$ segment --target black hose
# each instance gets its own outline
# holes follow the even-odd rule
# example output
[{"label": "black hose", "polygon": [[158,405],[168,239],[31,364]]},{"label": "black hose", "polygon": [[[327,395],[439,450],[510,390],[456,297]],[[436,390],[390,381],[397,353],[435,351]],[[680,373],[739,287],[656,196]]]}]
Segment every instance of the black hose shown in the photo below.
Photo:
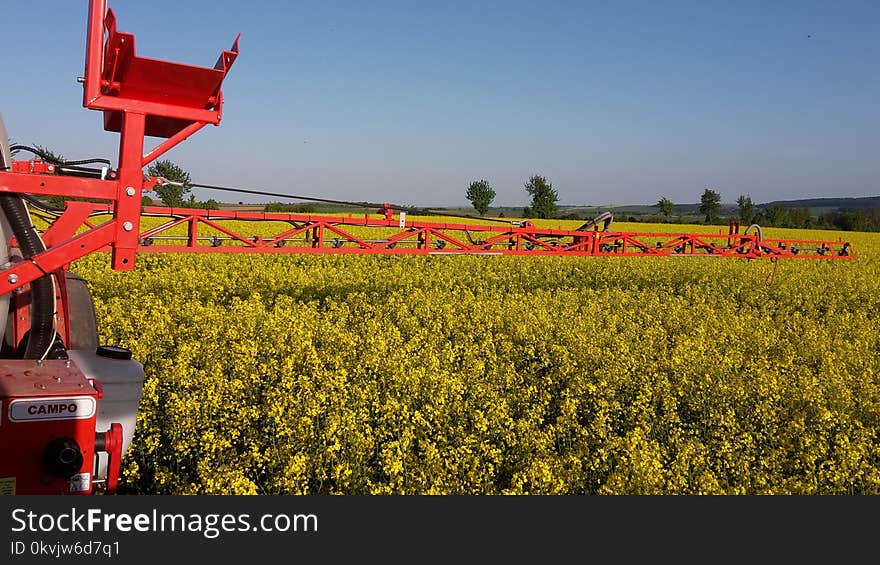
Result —
[{"label": "black hose", "polygon": [[109,160],[102,158],[91,158],[79,160],[66,160],[55,158],[46,152],[36,148],[25,145],[18,144],[10,146],[10,150],[13,151],[24,150],[40,157],[46,162],[61,166],[72,166],[98,163],[110,166],[111,162]]},{"label": "black hose", "polygon": [[[55,341],[56,334],[54,326],[55,303],[54,286],[49,275],[45,275],[31,282],[30,329],[25,350],[23,355],[23,359],[41,359]],[[0,208],[6,216],[24,258],[28,260],[45,250],[45,246],[31,225],[28,213],[23,201],[18,195],[3,192],[0,196]],[[5,166],[4,158],[0,155],[0,166]]]},{"label": "black hose", "polygon": [[65,211],[65,207],[56,207],[44,202],[33,196],[28,194],[21,194],[22,198],[38,210],[54,215],[59,215]]}]

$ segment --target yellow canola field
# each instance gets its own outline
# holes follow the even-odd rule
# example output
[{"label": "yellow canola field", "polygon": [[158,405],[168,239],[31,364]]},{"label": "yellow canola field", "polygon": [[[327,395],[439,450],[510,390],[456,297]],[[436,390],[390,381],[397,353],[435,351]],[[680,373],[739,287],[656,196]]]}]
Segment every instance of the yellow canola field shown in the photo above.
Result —
[{"label": "yellow canola field", "polygon": [[[764,236],[852,241],[856,260],[781,260],[776,266],[763,259],[640,258],[142,254],[133,273],[109,270],[109,255],[98,253],[75,262],[72,269],[87,278],[96,303],[101,342],[129,347],[145,366],[147,377],[134,443],[125,460],[123,491],[136,493],[369,494],[880,494],[880,234],[765,229]],[[723,226],[613,224],[614,230],[727,233]],[[552,221],[549,227],[575,227],[580,223]]]}]

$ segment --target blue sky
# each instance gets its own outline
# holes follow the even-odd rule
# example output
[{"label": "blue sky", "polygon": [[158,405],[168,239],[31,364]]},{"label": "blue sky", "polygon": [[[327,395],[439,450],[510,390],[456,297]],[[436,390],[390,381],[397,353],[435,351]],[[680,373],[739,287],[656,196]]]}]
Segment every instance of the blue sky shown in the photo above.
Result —
[{"label": "blue sky", "polygon": [[[706,186],[719,191],[726,203],[748,193],[756,202],[811,197],[880,195],[878,143],[880,128],[880,1],[748,1],[460,2],[339,2],[110,0],[122,31],[135,33],[138,55],[210,67],[239,31],[242,51],[224,86],[226,103],[220,128],[209,127],[166,155],[200,182],[338,199],[381,201],[424,206],[464,205],[467,184],[485,178],[497,191],[496,205],[527,205],[523,185],[532,174],[543,174],[559,192],[560,203],[587,205],[654,204],[663,195],[679,203],[696,202]],[[51,147],[70,158],[116,157],[117,135],[102,131],[100,114],[83,109],[77,76],[82,74],[88,1],[12,2],[2,25],[7,67],[0,91],[0,108],[12,139]],[[230,195],[198,190],[197,197],[230,201]]]}]

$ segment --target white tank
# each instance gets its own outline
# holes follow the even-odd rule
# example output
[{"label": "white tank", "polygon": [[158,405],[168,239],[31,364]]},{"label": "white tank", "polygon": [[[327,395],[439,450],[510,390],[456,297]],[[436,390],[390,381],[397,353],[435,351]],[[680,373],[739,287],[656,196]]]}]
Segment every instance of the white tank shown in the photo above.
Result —
[{"label": "white tank", "polygon": [[[138,407],[142,394],[144,379],[144,369],[141,363],[131,358],[131,352],[125,349],[107,346],[102,346],[94,350],[69,350],[67,354],[88,379],[97,379],[103,387],[103,398],[98,401],[98,409],[96,427],[97,432],[108,431],[112,423],[120,423],[123,429],[123,454],[127,451],[132,441],[136,426]],[[107,454],[100,454],[95,471],[95,477],[105,478],[107,474]]]}]

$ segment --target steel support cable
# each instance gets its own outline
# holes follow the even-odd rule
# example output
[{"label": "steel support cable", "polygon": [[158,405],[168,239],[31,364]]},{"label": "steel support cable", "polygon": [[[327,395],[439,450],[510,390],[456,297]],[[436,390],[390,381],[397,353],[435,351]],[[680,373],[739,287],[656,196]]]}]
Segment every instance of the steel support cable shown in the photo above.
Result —
[{"label": "steel support cable", "polygon": [[[188,187],[202,188],[212,190],[283,198],[348,206],[380,209],[385,207],[386,203],[378,203],[362,201],[349,201],[280,193],[197,183],[189,183]],[[445,217],[473,219],[510,225],[514,222],[479,216],[447,213],[427,208],[387,204],[392,209],[418,215],[429,215]],[[79,168],[75,166],[87,163],[105,163],[109,165],[111,161],[104,159],[91,159],[76,161],[63,161],[51,158],[48,154],[27,146],[16,145],[12,148],[30,151],[47,161],[57,165],[75,169],[80,169],[84,172],[96,172],[90,169]],[[26,197],[29,203],[47,213],[62,213],[64,208],[55,207],[32,197]],[[163,179],[166,183],[178,185],[182,184]],[[105,212],[94,212],[89,216],[101,214]],[[9,168],[4,165],[0,168],[4,169]]]},{"label": "steel support cable", "polygon": [[[195,183],[191,183],[186,186],[213,190],[258,195],[332,204],[370,208],[384,208],[386,203],[380,203],[339,200],[262,191],[231,187]],[[418,215],[429,215],[460,218],[477,219],[485,221],[507,224],[512,222],[491,218],[460,214],[454,214],[438,211],[428,208],[422,208],[392,204],[387,204],[392,209]]]}]

